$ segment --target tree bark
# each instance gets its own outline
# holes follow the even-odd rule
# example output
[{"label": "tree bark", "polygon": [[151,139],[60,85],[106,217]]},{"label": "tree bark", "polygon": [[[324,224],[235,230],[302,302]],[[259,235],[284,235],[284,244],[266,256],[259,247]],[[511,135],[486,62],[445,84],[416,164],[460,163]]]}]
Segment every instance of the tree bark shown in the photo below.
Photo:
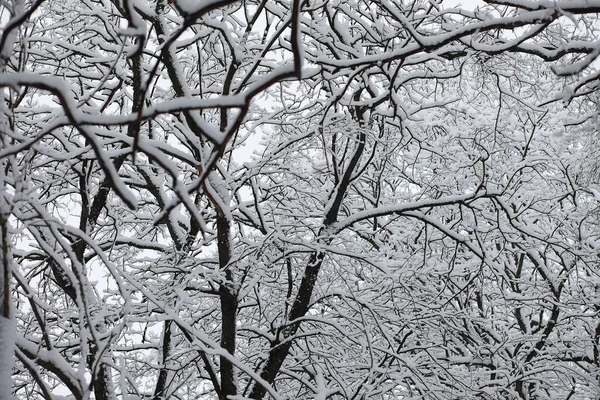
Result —
[{"label": "tree bark", "polygon": [[[237,297],[234,286],[234,278],[232,273],[228,266],[231,257],[230,238],[230,222],[220,211],[217,217],[218,248],[220,269],[225,273],[225,281],[220,284],[219,291],[221,306],[221,316],[222,320],[221,335],[221,347],[226,350],[229,354],[234,355],[236,343]],[[226,399],[237,394],[237,388],[235,374],[232,363],[225,356],[220,356],[221,386],[221,390],[220,399]]]}]

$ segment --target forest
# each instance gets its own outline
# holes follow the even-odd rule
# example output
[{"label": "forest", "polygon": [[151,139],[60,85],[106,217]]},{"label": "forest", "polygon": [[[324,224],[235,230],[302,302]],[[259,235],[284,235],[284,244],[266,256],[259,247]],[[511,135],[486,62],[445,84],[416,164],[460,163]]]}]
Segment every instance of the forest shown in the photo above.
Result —
[{"label": "forest", "polygon": [[0,400],[384,399],[595,400],[600,396],[600,0],[488,0],[461,4],[439,0],[1,0],[0,11]]}]

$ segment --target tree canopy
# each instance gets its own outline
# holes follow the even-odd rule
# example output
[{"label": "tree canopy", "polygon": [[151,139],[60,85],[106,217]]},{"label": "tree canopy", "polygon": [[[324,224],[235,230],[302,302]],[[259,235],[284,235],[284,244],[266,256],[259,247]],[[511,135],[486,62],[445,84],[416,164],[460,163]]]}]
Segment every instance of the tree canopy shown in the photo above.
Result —
[{"label": "tree canopy", "polygon": [[600,397],[600,237],[599,112],[600,0],[488,0],[476,8],[450,6],[439,0],[5,0],[0,5],[0,339],[0,389],[1,399],[522,399],[594,399]]}]

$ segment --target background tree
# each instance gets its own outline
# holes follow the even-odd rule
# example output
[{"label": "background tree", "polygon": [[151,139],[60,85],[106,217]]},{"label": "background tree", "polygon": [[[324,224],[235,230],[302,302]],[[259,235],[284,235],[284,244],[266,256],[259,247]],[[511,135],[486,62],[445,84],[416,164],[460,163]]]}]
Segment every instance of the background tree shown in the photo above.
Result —
[{"label": "background tree", "polygon": [[436,2],[300,1],[156,1],[6,2],[7,17],[0,44],[6,67],[0,77],[5,93],[1,214],[3,288],[12,280],[13,312],[3,327],[16,322],[14,396],[34,398],[245,398],[592,398],[599,392],[597,240],[597,180],[586,157],[594,153],[597,107],[595,96],[596,21],[600,4],[495,2],[480,10],[446,9]]}]

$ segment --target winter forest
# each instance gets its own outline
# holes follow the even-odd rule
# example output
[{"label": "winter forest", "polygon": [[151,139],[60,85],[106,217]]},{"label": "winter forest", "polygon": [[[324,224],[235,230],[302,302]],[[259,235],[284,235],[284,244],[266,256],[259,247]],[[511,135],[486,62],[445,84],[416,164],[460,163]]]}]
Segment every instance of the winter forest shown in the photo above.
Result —
[{"label": "winter forest", "polygon": [[437,0],[1,0],[0,17],[0,399],[94,400],[291,399],[459,399],[594,400],[600,396],[600,0],[490,0],[460,4]]}]

